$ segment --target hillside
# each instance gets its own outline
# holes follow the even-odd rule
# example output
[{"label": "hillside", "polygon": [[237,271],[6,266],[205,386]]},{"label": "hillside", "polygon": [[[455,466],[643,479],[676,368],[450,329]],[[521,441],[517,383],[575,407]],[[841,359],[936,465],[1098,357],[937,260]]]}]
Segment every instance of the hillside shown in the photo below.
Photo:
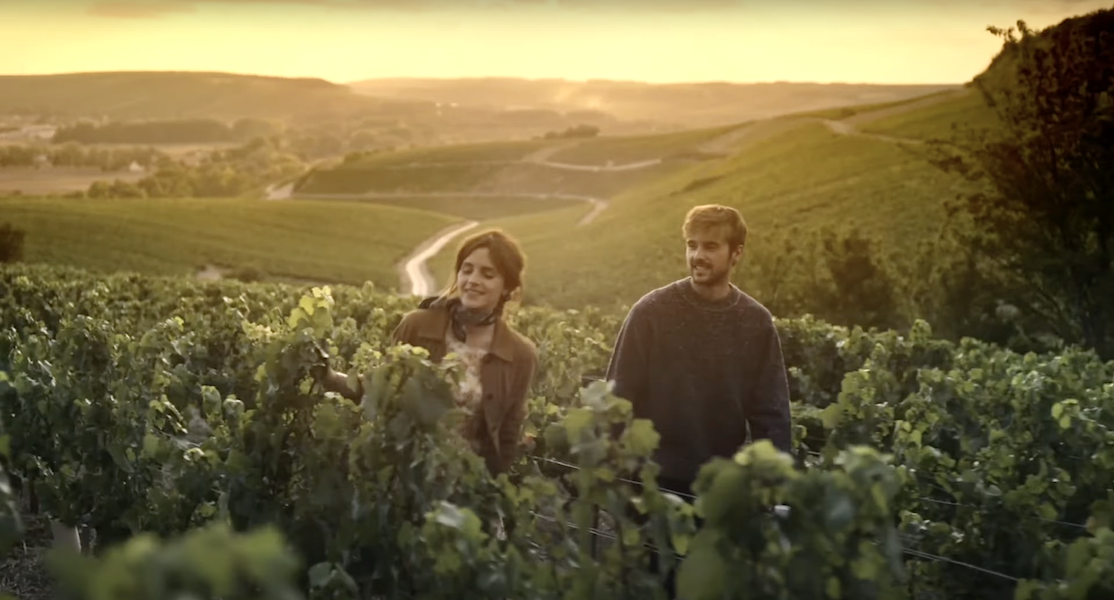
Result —
[{"label": "hillside", "polygon": [[[773,299],[783,281],[806,276],[807,262],[786,258],[804,251],[806,235],[830,225],[845,225],[880,236],[889,249],[902,254],[933,235],[942,199],[953,196],[964,184],[933,169],[917,152],[918,137],[981,111],[979,94],[961,91],[930,95],[918,100],[875,104],[868,109],[813,112],[722,127],[650,136],[606,136],[588,139],[529,140],[447,146],[354,155],[341,164],[320,168],[301,178],[291,201],[198,203],[194,210],[234,232],[238,223],[250,222],[253,252],[233,252],[219,239],[191,241],[185,258],[158,259],[180,271],[206,260],[233,266],[259,266],[271,273],[293,277],[394,283],[392,265],[421,242],[459,219],[505,228],[522,240],[530,257],[527,302],[569,307],[627,305],[647,290],[685,274],[679,230],[684,213],[694,204],[718,202],[740,207],[751,228],[747,257],[736,281],[760,298]],[[261,265],[274,233],[250,209],[277,216],[278,222],[307,223],[305,236],[316,241],[308,262],[291,262],[281,247]],[[46,239],[36,252],[54,262],[106,267],[116,261],[132,269],[135,262],[156,259],[89,251],[84,245]],[[108,223],[128,213],[123,204],[40,203],[33,206],[43,220],[32,228],[43,232],[48,211],[68,220],[80,210]],[[396,227],[373,224],[375,212],[400,207],[422,210],[428,220]],[[353,231],[353,223],[364,223],[382,237],[363,247],[356,237],[342,244],[331,231]],[[429,261],[437,287],[446,279],[454,243]],[[27,219],[13,210],[31,211],[31,204],[7,201],[18,225]],[[333,257],[354,256],[351,266],[324,266]],[[159,208],[158,219],[175,220],[174,210]],[[198,260],[208,246],[218,254]],[[377,244],[390,249],[386,256],[378,256]],[[317,220],[313,214],[328,214],[328,221]]]},{"label": "hillside", "polygon": [[368,201],[389,203],[420,202],[423,207],[440,206],[449,213],[471,219],[490,220],[494,203],[503,203],[502,217],[531,213],[547,218],[550,210],[563,209],[574,203],[604,207],[617,194],[690,168],[693,163],[716,156],[704,150],[707,145],[728,135],[733,128],[715,128],[649,136],[592,138],[583,140],[556,139],[453,146],[367,154],[330,167],[316,169],[301,179],[293,191],[294,198]]},{"label": "hillside", "polygon": [[115,123],[160,120],[218,119],[227,122],[242,118],[279,121],[302,130],[301,136],[342,139],[361,135],[366,147],[404,147],[534,138],[580,125],[596,126],[612,134],[641,134],[677,129],[656,122],[598,111],[573,111],[492,106],[462,106],[404,97],[380,98],[357,92],[347,86],[319,79],[270,77],[227,73],[187,72],[107,72],[25,76],[0,76],[0,140],[27,142],[51,138],[55,126],[85,118]]},{"label": "hillside", "polygon": [[628,119],[656,121],[686,128],[714,126],[805,111],[898,100],[960,87],[952,84],[922,85],[826,84],[785,82],[745,84],[717,82],[665,84],[602,80],[574,81],[555,79],[490,78],[456,79],[391,78],[359,81],[350,84],[353,90],[383,98],[403,98],[473,106],[496,106],[538,110],[580,111],[586,115],[602,111]]},{"label": "hillside", "polygon": [[[680,228],[686,210],[699,203],[724,203],[740,209],[751,230],[743,268],[736,274],[736,283],[769,302],[781,283],[794,276],[807,277],[808,264],[782,261],[804,242],[804,234],[829,226],[847,226],[868,234],[878,234],[885,246],[900,255],[935,234],[935,224],[943,215],[941,200],[952,197],[967,184],[932,167],[919,152],[917,138],[929,127],[943,127],[938,135],[946,135],[950,116],[961,119],[979,111],[981,100],[976,93],[939,95],[899,107],[882,107],[873,113],[885,131],[901,122],[914,124],[884,136],[873,131],[870,111],[840,120],[805,115],[753,122],[736,129],[726,158],[688,163],[663,176],[634,185],[612,196],[608,207],[594,221],[577,228],[570,225],[573,216],[530,215],[494,220],[480,224],[501,227],[521,238],[530,257],[529,298],[534,301],[568,309],[588,305],[614,306],[633,302],[648,290],[686,274]],[[443,281],[450,259],[447,253],[432,260],[434,276]]]},{"label": "hillside", "polygon": [[140,119],[209,117],[230,119],[240,117],[287,118],[299,116],[352,114],[390,107],[395,110],[413,102],[385,102],[352,92],[349,88],[319,79],[287,78],[199,72],[104,72],[25,76],[0,76],[0,113],[30,113],[66,117],[105,117],[111,119]]},{"label": "hillside", "polygon": [[24,259],[28,262],[67,265],[103,272],[126,270],[159,275],[178,275],[216,278],[238,269],[257,270],[270,279],[299,281],[342,282],[358,286],[369,280],[383,289],[398,288],[398,264],[419,242],[458,220],[450,216],[408,208],[326,202],[308,203],[287,203],[240,199],[81,200],[0,198],[2,220],[27,231]]}]

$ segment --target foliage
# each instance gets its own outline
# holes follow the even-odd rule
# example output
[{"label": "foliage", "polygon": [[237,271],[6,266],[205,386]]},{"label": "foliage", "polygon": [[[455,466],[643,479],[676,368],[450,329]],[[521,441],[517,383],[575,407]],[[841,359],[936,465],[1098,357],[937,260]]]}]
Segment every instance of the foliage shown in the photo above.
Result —
[{"label": "foliage", "polygon": [[998,127],[964,131],[955,141],[942,145],[935,159],[941,169],[962,174],[981,188],[960,198],[957,208],[972,220],[966,243],[992,262],[986,268],[1007,281],[1012,292],[1009,301],[1025,312],[1040,317],[1044,329],[1072,343],[1082,343],[1107,358],[1114,358],[1114,314],[1110,313],[1109,298],[1114,296],[1114,175],[1109,166],[1114,158],[1114,106],[1111,102],[1111,66],[1114,62],[1114,47],[1108,34],[1114,10],[1105,9],[1037,33],[1018,22],[1019,35],[991,27],[990,31],[1004,40],[1003,58],[998,70],[977,82],[987,104],[995,110]]},{"label": "foliage", "polygon": [[20,261],[23,257],[23,246],[26,235],[26,231],[15,227],[9,222],[0,223],[0,263],[13,262]]},{"label": "foliage", "polygon": [[168,156],[152,148],[126,148],[84,147],[76,143],[67,143],[48,147],[13,145],[0,146],[0,167],[32,167],[37,165],[39,157],[52,167],[96,167],[104,171],[118,171],[128,168],[133,162],[148,167],[171,160]]},{"label": "foliage", "polygon": [[[37,487],[44,508],[54,519],[93,526],[106,566],[125,559],[110,549],[129,540],[154,564],[183,550],[151,550],[140,534],[174,537],[223,523],[240,532],[275,527],[301,560],[298,589],[308,597],[663,598],[659,575],[648,567],[653,548],[671,570],[682,557],[677,580],[685,597],[923,598],[1005,598],[1029,589],[1053,598],[1067,588],[1102,593],[1109,570],[1101,564],[1114,496],[1108,474],[1114,463],[1114,367],[1081,350],[1022,355],[968,339],[958,345],[935,338],[922,322],[905,335],[834,327],[811,319],[779,320],[793,396],[795,458],[779,454],[761,442],[703,467],[694,504],[655,485],[657,433],[601,382],[581,384],[604,366],[618,320],[603,313],[518,308],[507,318],[538,343],[541,363],[531,396],[524,455],[509,473],[493,478],[453,432],[463,413],[453,405],[444,383],[448,368],[429,363],[424,349],[389,345],[389,333],[415,301],[356,288],[310,289],[226,281],[207,284],[125,275],[93,278],[78,271],[15,265],[0,269],[0,360],[11,366],[11,393],[0,393],[0,409],[11,435],[12,469]],[[306,375],[317,362],[314,344],[325,344],[336,369],[363,379],[366,393],[359,404],[317,389]],[[982,568],[1017,579],[1013,583],[947,561]],[[220,528],[196,539],[223,540]],[[243,560],[270,560],[255,551]]]},{"label": "foliage", "polygon": [[302,173],[306,167],[299,158],[290,153],[280,137],[258,137],[235,148],[210,151],[196,164],[181,162],[164,161],[154,173],[134,183],[97,181],[92,184],[85,195],[90,198],[140,197],[144,198],[227,197],[259,192],[269,184],[290,179]]},{"label": "foliage", "polygon": [[251,118],[240,118],[230,125],[216,119],[195,118],[191,119],[156,120],[131,122],[125,121],[108,122],[102,125],[85,122],[59,127],[52,138],[53,143],[77,142],[84,144],[104,143],[119,144],[190,144],[244,142],[257,137],[264,137],[279,133],[278,126],[269,120]]},{"label": "foliage", "polygon": [[49,557],[50,570],[56,575],[61,589],[58,597],[76,600],[148,600],[166,598],[219,598],[223,600],[265,599],[270,600],[301,600],[304,596],[296,586],[297,559],[275,528],[263,528],[246,533],[235,533],[223,523],[213,523],[163,541],[151,534],[140,534],[108,550],[101,557],[93,558],[56,550]]},{"label": "foliage", "polygon": [[543,135],[544,139],[565,139],[592,138],[597,136],[599,132],[599,127],[594,125],[586,124],[580,124],[571,126],[562,131],[550,131]]},{"label": "foliage", "polygon": [[[11,486],[8,472],[11,456],[11,439],[6,432],[4,415],[0,412],[0,560],[4,557],[22,535],[24,529],[16,502],[16,496]],[[9,378],[9,374],[4,370],[0,370],[0,395],[8,393],[7,387]]]},{"label": "foliage", "polygon": [[793,316],[808,314],[834,324],[884,329],[907,327],[917,314],[917,306],[909,306],[901,300],[902,286],[908,282],[899,273],[896,259],[883,253],[884,246],[878,237],[865,233],[852,223],[840,228],[826,226],[817,231],[807,232],[795,226],[775,238],[780,251],[770,252],[768,262],[751,265],[747,272],[747,288],[775,314]]}]

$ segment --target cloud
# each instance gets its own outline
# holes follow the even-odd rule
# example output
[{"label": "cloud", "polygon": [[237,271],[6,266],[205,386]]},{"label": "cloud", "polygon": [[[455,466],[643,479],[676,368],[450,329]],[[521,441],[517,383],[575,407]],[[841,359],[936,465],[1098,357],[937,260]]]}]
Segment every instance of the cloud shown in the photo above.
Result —
[{"label": "cloud", "polygon": [[192,12],[195,8],[189,1],[173,0],[146,2],[136,1],[101,1],[93,3],[88,9],[88,13],[95,16],[114,18],[137,19],[151,19],[163,17],[171,14]]}]

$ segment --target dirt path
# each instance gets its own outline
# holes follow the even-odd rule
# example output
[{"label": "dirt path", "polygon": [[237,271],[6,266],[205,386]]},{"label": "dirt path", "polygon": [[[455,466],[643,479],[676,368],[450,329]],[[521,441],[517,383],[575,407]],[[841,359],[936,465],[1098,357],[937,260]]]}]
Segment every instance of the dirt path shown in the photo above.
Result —
[{"label": "dirt path", "polygon": [[469,221],[462,224],[456,224],[444,229],[422,243],[409,255],[400,262],[397,267],[402,284],[401,289],[407,294],[421,297],[431,295],[436,287],[436,282],[429,271],[428,260],[438,253],[457,236],[479,225],[478,221]]}]

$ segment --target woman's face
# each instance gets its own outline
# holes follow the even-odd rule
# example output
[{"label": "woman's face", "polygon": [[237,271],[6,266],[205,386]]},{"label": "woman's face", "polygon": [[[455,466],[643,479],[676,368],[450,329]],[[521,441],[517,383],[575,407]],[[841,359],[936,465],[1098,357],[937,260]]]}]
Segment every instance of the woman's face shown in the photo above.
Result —
[{"label": "woman's face", "polygon": [[505,288],[504,279],[492,261],[487,248],[480,248],[475,250],[464,259],[457,273],[456,283],[459,290],[462,303],[468,309],[491,310],[499,303]]}]

